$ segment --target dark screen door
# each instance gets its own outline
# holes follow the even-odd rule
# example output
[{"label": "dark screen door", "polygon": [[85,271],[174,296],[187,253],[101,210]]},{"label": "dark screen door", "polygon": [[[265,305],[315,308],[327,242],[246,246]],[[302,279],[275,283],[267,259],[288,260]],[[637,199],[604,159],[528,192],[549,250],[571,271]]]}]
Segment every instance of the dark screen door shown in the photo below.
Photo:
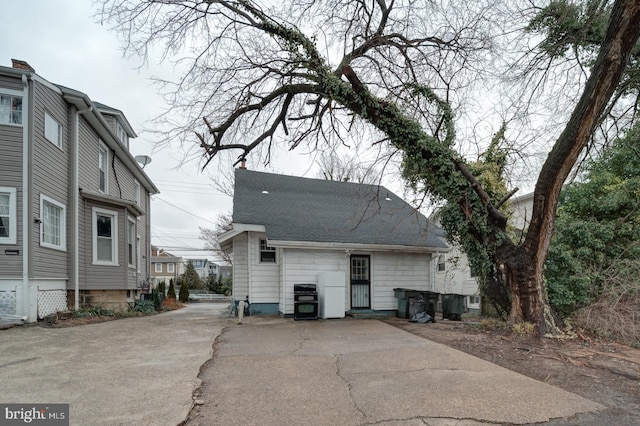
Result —
[{"label": "dark screen door", "polygon": [[352,255],[351,258],[350,277],[351,293],[351,308],[370,308],[370,257],[363,255]]}]

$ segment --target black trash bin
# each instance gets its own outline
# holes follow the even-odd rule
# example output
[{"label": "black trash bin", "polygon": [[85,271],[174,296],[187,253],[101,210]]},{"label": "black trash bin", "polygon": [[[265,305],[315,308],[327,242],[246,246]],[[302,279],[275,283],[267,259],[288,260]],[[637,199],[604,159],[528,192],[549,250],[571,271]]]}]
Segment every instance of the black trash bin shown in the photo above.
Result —
[{"label": "black trash bin", "polygon": [[464,310],[464,297],[466,296],[455,294],[442,294],[442,318],[455,321],[461,321],[461,316]]},{"label": "black trash bin", "polygon": [[431,316],[433,322],[435,322],[436,309],[438,301],[440,294],[436,292],[425,291],[427,292],[420,292],[425,302],[425,310],[429,316]]},{"label": "black trash bin", "polygon": [[397,317],[407,319],[411,318],[410,314],[409,303],[409,298],[417,298],[422,293],[418,290],[409,289],[405,288],[393,288],[395,296],[398,300]]}]

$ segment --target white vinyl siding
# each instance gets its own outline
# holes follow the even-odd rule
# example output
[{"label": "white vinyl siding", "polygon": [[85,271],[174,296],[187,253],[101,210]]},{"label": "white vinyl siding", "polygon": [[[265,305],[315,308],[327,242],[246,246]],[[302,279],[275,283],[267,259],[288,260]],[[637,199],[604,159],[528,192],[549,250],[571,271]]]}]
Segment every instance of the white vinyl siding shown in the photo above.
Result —
[{"label": "white vinyl siding", "polygon": [[47,196],[41,194],[40,199],[40,209],[41,215],[40,219],[41,223],[40,242],[40,246],[66,251],[66,206],[58,202]]},{"label": "white vinyl siding", "polygon": [[6,93],[0,93],[0,124],[9,124],[22,125],[22,98],[23,97]]},{"label": "white vinyl siding", "polygon": [[98,150],[98,188],[100,192],[107,194],[108,192],[108,182],[109,172],[108,168],[109,156],[107,148],[104,145],[100,144]]},{"label": "white vinyl siding", "polygon": [[93,263],[97,265],[107,265],[118,266],[118,240],[117,236],[118,226],[118,216],[117,212],[98,208],[93,208],[92,212],[93,224],[92,236],[93,248]]},{"label": "white vinyl siding", "polygon": [[16,244],[17,222],[16,195],[16,188],[0,187],[0,244]]},{"label": "white vinyl siding", "polygon": [[62,148],[62,127],[49,113],[45,112],[44,117],[44,134],[45,138],[59,148]]},{"label": "white vinyl siding", "polygon": [[[349,259],[344,250],[337,251],[329,250],[312,250],[290,249],[283,249],[283,256],[286,260],[282,274],[285,280],[284,285],[284,309],[283,313],[292,315],[294,308],[293,285],[299,283],[317,283],[318,274],[322,272],[342,272],[348,278],[349,264]],[[345,299],[347,310],[350,306],[348,295],[349,295],[349,280],[345,281]]]},{"label": "white vinyl siding", "polygon": [[371,301],[373,310],[396,310],[398,301],[392,288],[407,288],[422,291],[431,291],[430,279],[431,254],[408,253],[376,252],[371,255],[371,272],[372,294]]}]

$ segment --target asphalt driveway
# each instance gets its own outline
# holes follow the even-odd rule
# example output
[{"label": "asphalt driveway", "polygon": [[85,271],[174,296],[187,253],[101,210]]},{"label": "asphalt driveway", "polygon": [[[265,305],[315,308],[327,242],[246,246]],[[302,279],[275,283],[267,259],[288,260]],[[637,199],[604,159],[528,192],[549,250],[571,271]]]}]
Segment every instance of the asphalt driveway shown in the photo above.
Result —
[{"label": "asphalt driveway", "polygon": [[577,413],[592,412],[604,408],[596,403],[374,320],[294,321],[277,317],[247,317],[242,325],[227,317],[225,304],[201,303],[170,313],[69,328],[18,327],[0,332],[0,403],[69,403],[71,425],[178,425],[187,420],[187,425],[356,425],[373,424],[398,425],[431,424],[435,425],[516,424],[543,422],[553,418],[569,418]]},{"label": "asphalt driveway", "polygon": [[426,425],[529,424],[562,418],[569,419],[576,414],[601,410],[603,406],[550,385],[531,379],[462,352],[408,333],[377,320],[351,320],[306,321],[276,320],[268,324],[255,323],[252,316],[241,326],[234,325],[224,330],[214,345],[214,358],[202,372],[203,387],[199,393],[200,403],[194,410],[188,425],[358,425],[373,424],[396,425]]},{"label": "asphalt driveway", "polygon": [[227,321],[219,319],[222,310],[228,309],[222,304],[203,304],[191,304],[184,309],[152,316],[125,319],[69,328],[44,328],[36,326],[26,326],[0,331],[0,403],[70,403],[70,425],[175,425],[185,420],[192,406],[193,391],[200,383],[198,376],[200,368],[211,356],[213,342]]}]

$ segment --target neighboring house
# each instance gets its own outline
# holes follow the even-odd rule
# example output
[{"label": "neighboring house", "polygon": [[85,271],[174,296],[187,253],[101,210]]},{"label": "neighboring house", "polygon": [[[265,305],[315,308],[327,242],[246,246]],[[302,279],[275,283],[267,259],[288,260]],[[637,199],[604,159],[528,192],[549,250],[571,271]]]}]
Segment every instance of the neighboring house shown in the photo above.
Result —
[{"label": "neighboring house", "polygon": [[442,232],[407,203],[383,187],[379,186],[287,176],[237,169],[235,173],[235,184],[232,229],[219,237],[219,242],[224,251],[233,253],[233,297],[243,300],[248,294],[253,313],[290,315],[294,313],[294,284],[318,283],[333,279],[335,285],[341,283],[343,296],[336,301],[345,311],[363,309],[393,314],[399,306],[393,288],[407,288],[432,292],[435,287],[435,262],[441,253],[449,251]]},{"label": "neighboring house", "polygon": [[232,277],[232,273],[233,269],[232,266],[225,265],[221,265],[220,267],[219,265],[219,278],[225,279],[230,278]]},{"label": "neighboring house", "polygon": [[160,282],[166,282],[167,288],[172,278],[177,285],[177,278],[184,273],[185,266],[182,257],[175,256],[152,245],[151,254],[151,281],[155,289]]},{"label": "neighboring house", "polygon": [[[479,312],[481,308],[480,302],[481,300],[477,280],[473,271],[469,264],[466,254],[456,247],[452,247],[451,252],[440,254],[438,262],[436,276],[436,291],[440,293],[449,293],[458,294],[466,296],[465,305],[469,311],[475,312]],[[533,193],[528,193],[521,196],[512,198],[509,202],[512,213],[509,219],[510,225],[514,227],[517,232],[522,232],[527,229],[533,207]]]},{"label": "neighboring house", "polygon": [[206,281],[211,274],[217,274],[217,265],[211,262],[207,259],[188,259],[186,263],[191,262],[193,265],[195,270],[199,277],[202,281]]},{"label": "neighboring house", "polygon": [[136,134],[122,112],[95,102],[82,92],[52,83],[39,76],[26,62],[13,60],[13,68],[0,66],[0,313],[18,315],[30,322],[54,312],[88,305],[123,308],[135,298],[149,279],[150,227],[150,195],[159,191],[128,151],[129,142]]}]

